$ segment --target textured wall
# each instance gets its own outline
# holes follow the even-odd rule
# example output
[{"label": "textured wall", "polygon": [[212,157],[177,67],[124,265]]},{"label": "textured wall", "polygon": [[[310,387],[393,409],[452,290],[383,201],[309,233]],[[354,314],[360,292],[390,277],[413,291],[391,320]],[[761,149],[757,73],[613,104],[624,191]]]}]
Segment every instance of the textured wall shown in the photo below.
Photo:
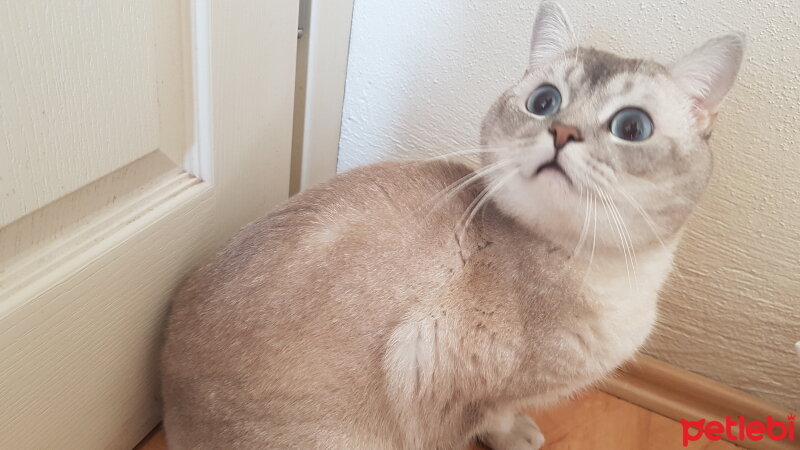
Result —
[{"label": "textured wall", "polygon": [[[600,0],[593,2],[561,1],[571,15],[582,42],[626,54],[649,56],[665,62],[716,35],[736,29],[748,33],[749,46],[740,79],[723,107],[713,141],[717,170],[710,189],[689,227],[678,254],[677,269],[662,296],[661,326],[645,350],[664,360],[793,409],[800,410],[800,364],[792,346],[800,337],[800,149],[800,2],[796,0],[770,0],[761,2],[721,0],[669,1]],[[355,0],[339,162],[340,171],[386,158],[433,155],[476,145],[479,121],[495,97],[521,75],[526,65],[530,29],[538,2],[527,0],[468,1],[464,0]]]}]

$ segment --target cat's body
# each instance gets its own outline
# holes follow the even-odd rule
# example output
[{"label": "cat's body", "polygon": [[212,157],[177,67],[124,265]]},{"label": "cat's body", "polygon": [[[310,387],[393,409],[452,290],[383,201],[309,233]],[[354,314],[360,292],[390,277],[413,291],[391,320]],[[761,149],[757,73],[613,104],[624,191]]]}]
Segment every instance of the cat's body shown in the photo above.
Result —
[{"label": "cat's body", "polygon": [[483,167],[475,172],[463,165],[439,161],[376,164],[349,172],[289,200],[272,214],[244,228],[216,258],[187,281],[173,304],[163,361],[165,423],[170,449],[461,449],[477,437],[495,450],[532,450],[540,447],[544,437],[520,409],[546,406],[599,380],[635,353],[655,322],[657,293],[668,274],[680,231],[707,184],[712,163],[707,142],[717,106],[732,83],[741,58],[741,39],[731,36],[713,40],[672,67],[575,46],[566,17],[558,5],[543,3],[535,24],[530,69],[519,83],[499,98],[485,119],[481,130]]},{"label": "cat's body", "polygon": [[[649,269],[642,260],[640,274],[652,278],[647,289],[635,294],[627,282],[623,259],[597,264],[584,284],[585,267],[576,267],[570,255],[492,208],[477,219],[460,244],[452,226],[480,190],[468,189],[443,207],[432,209],[431,198],[470,171],[464,166],[442,162],[421,163],[392,163],[356,170],[298,196],[278,210],[242,231],[218,260],[195,274],[176,302],[166,373],[165,391],[174,409],[167,409],[167,428],[192,432],[170,436],[178,448],[254,448],[268,435],[274,448],[313,448],[318,435],[330,435],[331,443],[352,441],[349,448],[382,448],[377,442],[391,443],[393,448],[462,448],[495,410],[513,410],[550,403],[598,379],[633,354],[646,336],[655,317],[655,295],[669,268],[670,250],[653,248]],[[187,362],[195,368],[190,377],[204,382],[189,384],[179,376]],[[419,435],[407,436],[405,421],[413,421]]]}]

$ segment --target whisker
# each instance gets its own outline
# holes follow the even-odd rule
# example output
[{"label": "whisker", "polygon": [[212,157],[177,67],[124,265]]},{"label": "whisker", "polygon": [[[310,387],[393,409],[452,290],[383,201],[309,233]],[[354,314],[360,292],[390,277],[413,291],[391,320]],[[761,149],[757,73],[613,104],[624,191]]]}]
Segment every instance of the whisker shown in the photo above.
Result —
[{"label": "whisker", "polygon": [[[654,222],[651,217],[637,201],[630,194],[623,190],[621,186],[617,186],[617,191],[625,197],[643,218],[659,242],[663,249],[669,251],[669,249],[657,230],[657,226]],[[680,279],[685,281],[688,280],[681,271],[680,265],[673,265],[672,273],[675,273]]]},{"label": "whisker", "polygon": [[635,250],[629,229],[614,200],[607,192],[603,191],[603,193],[609,203],[609,205],[612,215],[614,216],[624,240],[631,263],[633,277],[634,287],[638,292],[639,285],[638,284],[638,279],[636,271],[637,261]]},{"label": "whisker", "polygon": [[447,186],[422,205],[425,206],[429,205],[433,202],[436,202],[430,208],[430,212],[440,207],[459,192],[464,189],[470,184],[493,172],[502,169],[514,163],[510,160],[503,160],[472,172]]},{"label": "whisker", "polygon": [[613,225],[617,233],[619,239],[620,245],[625,261],[626,271],[630,287],[632,288],[631,267],[632,263],[629,258],[628,249],[620,225],[611,211],[609,200],[605,193],[602,189],[595,185],[595,189],[601,197],[605,206],[604,210],[609,223]]},{"label": "whisker", "polygon": [[592,194],[592,203],[593,205],[592,212],[594,227],[593,225],[592,244],[591,252],[590,256],[586,271],[583,278],[582,284],[585,285],[586,281],[586,278],[591,270],[595,253],[596,242],[597,226],[597,197]]},{"label": "whisker", "polygon": [[591,268],[591,266],[595,252],[596,241],[597,219],[597,198],[593,195],[593,205],[594,227],[592,244],[592,248],[589,265]]},{"label": "whisker", "polygon": [[514,176],[518,173],[516,171],[512,171],[502,178],[489,184],[473,202],[474,204],[476,199],[477,202],[470,212],[469,206],[465,212],[465,214],[469,211],[469,215],[461,228],[461,234],[459,238],[459,242],[462,242],[467,229],[470,223],[486,201],[490,200],[492,195],[496,192]]},{"label": "whisker", "polygon": [[[585,200],[585,208],[584,221],[582,227],[581,232],[578,243],[575,248],[573,252],[573,256],[577,257],[579,253],[582,249],[586,239],[588,235],[589,226],[589,197],[590,193],[587,188]],[[580,199],[583,200],[584,198],[584,189],[582,185],[579,185],[580,189]]]},{"label": "whisker", "polygon": [[517,171],[512,171],[502,178],[491,183],[483,192],[478,203],[472,210],[464,223],[463,227],[461,227],[461,239],[462,241],[469,225],[472,220],[481,208],[487,201],[491,199],[491,196],[503,187],[511,178],[517,174]]},{"label": "whisker", "polygon": [[616,189],[623,197],[627,199],[634,208],[643,218],[661,245],[662,247],[666,249],[666,246],[661,236],[656,229],[657,227],[652,219],[649,215],[637,201],[629,194],[623,190],[621,186],[617,186]]},{"label": "whisker", "polygon": [[431,157],[425,160],[428,161],[432,161],[445,159],[459,156],[475,154],[491,153],[495,153],[506,152],[510,150],[515,147],[496,147],[492,148],[483,148],[465,149]]},{"label": "whisker", "polygon": [[629,252],[632,260],[632,269],[634,281],[634,286],[637,292],[639,288],[638,278],[636,270],[638,263],[636,251],[629,228],[613,198],[612,199],[609,194],[612,204],[612,211],[616,214],[628,243]]},{"label": "whisker", "polygon": [[638,177],[635,177],[638,181],[646,183],[652,188],[656,190],[660,191],[666,194],[670,197],[679,199],[683,202],[693,204],[695,200],[690,199],[674,192],[668,188],[655,183],[655,182],[650,180]]},{"label": "whisker", "polygon": [[602,195],[600,194],[602,202],[604,206],[603,209],[606,215],[606,219],[608,223],[612,225],[617,233],[618,239],[619,237],[620,249],[625,259],[625,271],[628,277],[628,283],[632,288],[630,267],[628,263],[628,249],[625,245],[622,237],[622,233],[619,228],[619,224],[618,224],[613,220],[608,203]]},{"label": "whisker", "polygon": [[511,152],[523,149],[532,142],[530,139],[520,139],[505,145],[481,145],[474,147],[450,152],[438,155],[436,155],[424,160],[425,161],[432,161],[467,155],[493,153]]},{"label": "whisker", "polygon": [[463,213],[458,220],[455,225],[456,234],[459,245],[462,243],[466,228],[460,225],[465,222],[465,218],[469,216],[473,210],[486,194],[492,185],[492,183],[488,183],[476,196],[465,209]]}]

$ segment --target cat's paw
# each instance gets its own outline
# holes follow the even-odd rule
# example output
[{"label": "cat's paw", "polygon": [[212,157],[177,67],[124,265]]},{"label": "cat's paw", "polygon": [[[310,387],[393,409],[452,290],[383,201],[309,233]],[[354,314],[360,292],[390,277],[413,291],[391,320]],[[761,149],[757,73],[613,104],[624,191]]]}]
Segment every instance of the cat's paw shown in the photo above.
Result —
[{"label": "cat's paw", "polygon": [[545,439],[535,422],[530,417],[525,414],[519,413],[514,416],[514,422],[510,430],[505,432],[491,432],[481,436],[480,441],[493,450],[538,450],[544,445]]}]

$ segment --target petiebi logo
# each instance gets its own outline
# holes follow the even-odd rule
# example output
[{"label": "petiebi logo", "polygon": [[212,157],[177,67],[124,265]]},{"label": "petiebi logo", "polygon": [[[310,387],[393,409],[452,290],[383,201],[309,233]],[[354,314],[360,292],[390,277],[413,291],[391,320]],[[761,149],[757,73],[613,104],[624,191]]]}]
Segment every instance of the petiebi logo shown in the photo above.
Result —
[{"label": "petiebi logo", "polygon": [[738,420],[726,415],[725,422],[700,420],[692,421],[681,419],[681,423],[683,430],[683,446],[687,448],[689,441],[697,441],[703,436],[712,441],[718,441],[725,437],[732,441],[742,441],[746,440],[757,441],[768,438],[774,441],[795,441],[795,414],[788,414],[786,422],[776,420],[771,416],[767,416],[766,421],[746,420],[743,416],[739,416]]}]

